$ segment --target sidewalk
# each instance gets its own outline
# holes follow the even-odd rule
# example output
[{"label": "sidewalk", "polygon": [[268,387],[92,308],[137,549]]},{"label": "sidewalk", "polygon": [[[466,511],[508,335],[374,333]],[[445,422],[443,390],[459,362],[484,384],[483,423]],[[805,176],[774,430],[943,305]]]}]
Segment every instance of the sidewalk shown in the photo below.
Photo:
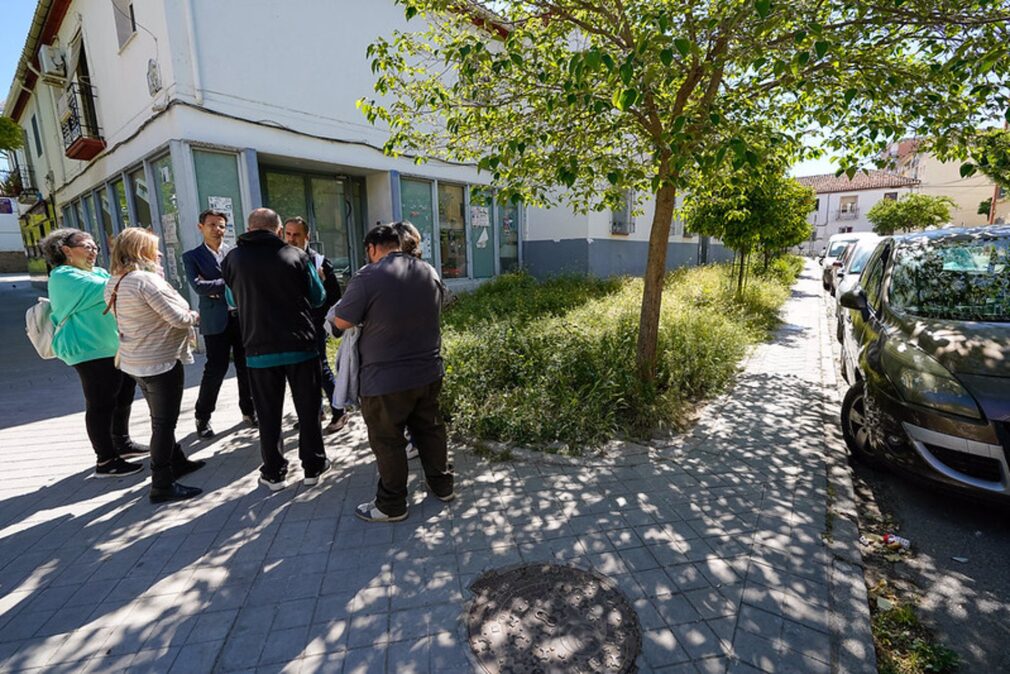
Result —
[{"label": "sidewalk", "polygon": [[[221,434],[212,442],[197,441],[192,432],[192,411],[201,365],[189,367],[179,431],[184,448],[209,465],[185,480],[207,492],[191,502],[155,508],[146,501],[146,479],[88,480],[94,460],[83,430],[83,401],[75,374],[60,363],[38,361],[21,332],[21,316],[34,295],[26,289],[0,289],[0,332],[4,365],[0,380],[0,446],[5,466],[0,505],[0,671],[129,672],[472,672],[459,619],[473,579],[483,570],[531,560],[563,560],[607,574],[624,590],[638,610],[643,635],[642,672],[876,672],[861,570],[843,557],[856,546],[848,519],[827,513],[829,497],[844,505],[845,485],[825,382],[830,340],[812,268],[808,268],[785,309],[785,323],[774,341],[753,353],[734,391],[708,406],[695,430],[669,448],[615,444],[607,455],[574,462],[539,456],[492,464],[457,449],[460,499],[448,505],[427,496],[415,464],[409,519],[394,525],[365,524],[353,516],[354,505],[372,498],[375,474],[360,416],[343,433],[326,440],[337,469],[316,488],[302,487],[296,459],[290,488],[273,495],[257,485],[258,450],[254,431],[241,427],[233,381],[226,381],[214,426]],[[135,437],[147,439],[146,405],[139,400],[134,409]]]}]

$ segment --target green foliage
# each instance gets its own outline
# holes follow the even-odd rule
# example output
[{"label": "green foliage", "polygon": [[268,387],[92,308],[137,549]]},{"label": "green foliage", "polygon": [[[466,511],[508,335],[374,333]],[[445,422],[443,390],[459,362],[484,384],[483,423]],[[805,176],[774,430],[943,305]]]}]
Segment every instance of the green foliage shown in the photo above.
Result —
[{"label": "green foliage", "polygon": [[899,232],[905,232],[938,226],[949,222],[951,217],[950,208],[955,204],[949,197],[935,197],[928,195],[913,193],[896,200],[883,199],[876,203],[867,213],[867,218],[873,225],[873,231],[881,235],[889,235]]},{"label": "green foliage", "polygon": [[929,632],[921,623],[914,607],[909,604],[900,604],[888,610],[876,612],[872,619],[872,629],[877,648],[879,671],[883,674],[951,674],[958,669],[959,658],[953,651],[937,643]]},{"label": "green foliage", "polygon": [[1010,188],[1010,131],[992,128],[970,135],[970,155],[975,163],[965,163],[961,168],[961,176],[967,176],[979,171],[991,179],[996,184],[1005,188]]},{"label": "green foliage", "polygon": [[0,116],[0,151],[9,151],[19,149],[23,143],[23,130],[14,120],[8,117]]},{"label": "green foliage", "polygon": [[[658,427],[682,426],[691,407],[716,393],[730,381],[748,345],[766,336],[778,323],[778,308],[787,296],[787,285],[770,276],[753,283],[740,297],[730,290],[728,267],[716,266],[674,272],[667,280],[660,325],[657,376],[654,384],[644,384],[636,375],[634,349],[638,330],[637,306],[642,290],[642,280],[621,279],[604,281],[568,278],[539,283],[524,274],[506,275],[461,298],[444,316],[443,346],[447,369],[442,403],[455,433],[472,439],[499,440],[540,446],[559,440],[578,451],[619,434],[642,435]],[[783,262],[783,279],[792,282],[784,268],[795,264]]]},{"label": "green foliage", "polygon": [[762,274],[775,279],[781,284],[788,287],[792,285],[799,276],[805,266],[805,261],[803,257],[796,255],[787,254],[774,258],[765,270],[762,270]]},{"label": "green foliage", "polygon": [[986,0],[855,3],[848,0],[747,1],[700,3],[695,0],[642,0],[632,3],[587,3],[580,0],[499,0],[493,4],[498,16],[458,0],[400,0],[412,28],[379,39],[369,47],[378,98],[358,101],[368,120],[389,127],[388,152],[477,163],[508,194],[536,204],[566,200],[578,208],[601,208],[618,203],[626,189],[653,195],[664,184],[684,186],[692,173],[712,174],[728,162],[737,169],[764,163],[763,145],[796,142],[812,126],[817,126],[843,165],[852,167],[884,150],[889,142],[911,135],[936,137],[941,152],[1005,110],[1004,88],[1010,78],[1010,57],[999,29],[1010,17],[1006,3]]},{"label": "green foliage", "polygon": [[698,180],[691,188],[684,201],[683,214],[686,228],[691,231],[718,238],[726,245],[738,253],[741,272],[738,276],[738,289],[743,285],[746,256],[755,249],[765,254],[766,263],[774,256],[809,239],[813,228],[807,221],[807,216],[814,207],[815,197],[813,190],[784,175],[780,165],[769,163],[764,171],[742,170],[728,174],[720,179]]},{"label": "green foliage", "polygon": [[989,216],[991,211],[992,198],[990,198],[985,200],[980,203],[977,210],[977,214]]}]

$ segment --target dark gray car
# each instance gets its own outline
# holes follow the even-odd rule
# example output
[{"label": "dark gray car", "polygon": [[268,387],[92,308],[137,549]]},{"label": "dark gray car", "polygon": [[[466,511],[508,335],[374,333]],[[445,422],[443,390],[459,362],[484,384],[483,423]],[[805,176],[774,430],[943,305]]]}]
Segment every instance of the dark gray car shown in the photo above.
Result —
[{"label": "dark gray car", "polygon": [[1010,226],[970,229],[947,229],[883,239],[865,266],[858,286],[841,294],[840,303],[849,310],[843,328],[843,373],[851,386],[843,402],[842,423],[845,440],[854,454],[877,458],[937,481],[971,492],[1010,499],[1010,253]]}]

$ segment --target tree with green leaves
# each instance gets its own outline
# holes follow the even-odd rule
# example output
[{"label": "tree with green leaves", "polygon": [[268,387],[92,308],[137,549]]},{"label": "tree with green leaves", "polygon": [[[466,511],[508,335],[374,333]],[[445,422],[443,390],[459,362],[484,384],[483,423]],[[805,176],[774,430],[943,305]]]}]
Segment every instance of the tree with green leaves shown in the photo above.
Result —
[{"label": "tree with green leaves", "polygon": [[4,116],[0,116],[0,152],[12,151],[20,148],[23,143],[23,130],[13,119]]},{"label": "tree with green leaves", "polygon": [[999,186],[1005,188],[1010,188],[1010,131],[1003,129],[991,128],[972,134],[966,143],[968,147],[967,151],[972,161],[961,165],[961,177],[967,177],[977,172],[981,172]]},{"label": "tree with green leaves", "polygon": [[[675,196],[695,174],[711,174],[729,162],[737,168],[760,166],[764,157],[755,148],[777,141],[795,141],[815,127],[852,176],[861,159],[879,155],[889,143],[909,135],[956,138],[1003,111],[1010,64],[1004,33],[1010,19],[1010,0],[790,0],[596,0],[495,0],[496,15],[474,0],[399,0],[417,28],[377,39],[369,48],[377,98],[358,101],[367,119],[388,129],[387,152],[476,164],[507,198],[518,197],[535,206],[563,202],[580,211],[613,207],[629,190],[653,196],[656,205],[651,226],[637,348],[638,374],[647,381],[654,377],[660,303]],[[781,130],[769,140],[768,125]]]},{"label": "tree with green leaves", "polygon": [[786,176],[771,164],[771,170],[760,172],[741,170],[727,175],[721,179],[695,180],[684,197],[683,215],[685,226],[689,231],[718,238],[735,252],[738,269],[737,292],[742,291],[749,256],[756,251],[764,254],[766,267],[771,257],[808,240],[813,228],[806,220],[815,203],[815,195],[812,189]]},{"label": "tree with green leaves", "polygon": [[877,202],[867,213],[867,218],[873,225],[873,231],[881,235],[890,235],[900,232],[916,231],[949,223],[951,216],[950,208],[955,205],[953,200],[945,196],[937,197],[921,194],[911,193],[898,200],[884,199]]}]

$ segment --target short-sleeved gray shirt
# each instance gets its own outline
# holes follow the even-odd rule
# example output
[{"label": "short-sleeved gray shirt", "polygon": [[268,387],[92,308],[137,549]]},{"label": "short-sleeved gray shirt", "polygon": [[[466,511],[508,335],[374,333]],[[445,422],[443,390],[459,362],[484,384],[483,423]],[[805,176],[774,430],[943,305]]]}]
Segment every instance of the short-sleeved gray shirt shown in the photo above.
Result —
[{"label": "short-sleeved gray shirt", "polygon": [[334,310],[335,315],[345,321],[363,327],[358,343],[360,360],[360,395],[377,396],[420,387],[438,380],[444,373],[440,349],[440,314],[443,289],[437,273],[431,265],[410,255],[397,252],[389,254],[378,262],[364,266],[351,280]]}]

